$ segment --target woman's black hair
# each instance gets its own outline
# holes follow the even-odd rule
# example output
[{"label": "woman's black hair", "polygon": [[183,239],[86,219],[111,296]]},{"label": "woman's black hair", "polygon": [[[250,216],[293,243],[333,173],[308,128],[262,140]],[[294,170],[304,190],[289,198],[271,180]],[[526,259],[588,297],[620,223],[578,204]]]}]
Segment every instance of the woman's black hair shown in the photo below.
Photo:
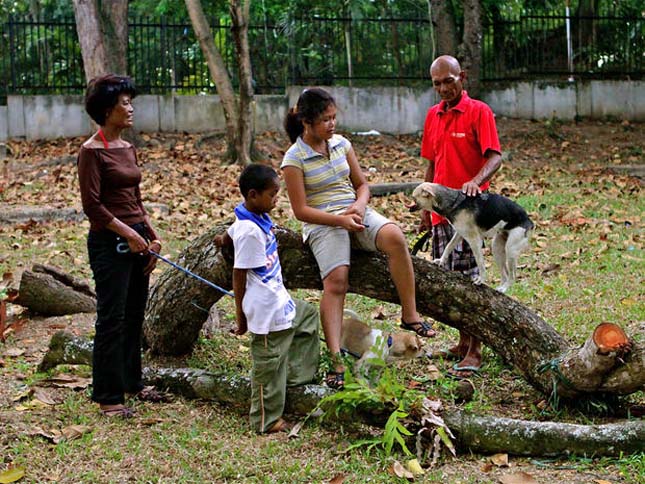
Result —
[{"label": "woman's black hair", "polygon": [[241,174],[238,181],[240,190],[244,198],[246,199],[250,190],[254,189],[259,192],[261,192],[269,188],[272,181],[278,178],[278,175],[272,167],[257,163],[252,163],[245,168]]},{"label": "woman's black hair", "polygon": [[90,117],[100,126],[104,126],[109,110],[117,105],[120,94],[128,94],[133,99],[136,95],[136,90],[133,82],[131,78],[127,76],[122,76],[111,73],[96,77],[89,81],[85,95],[85,108]]},{"label": "woman's black hair", "polygon": [[326,91],[320,88],[307,88],[301,94],[294,108],[289,109],[284,122],[284,127],[291,141],[295,142],[298,137],[304,132],[304,122],[313,124],[320,115],[331,105],[336,105],[335,101],[332,95]]}]

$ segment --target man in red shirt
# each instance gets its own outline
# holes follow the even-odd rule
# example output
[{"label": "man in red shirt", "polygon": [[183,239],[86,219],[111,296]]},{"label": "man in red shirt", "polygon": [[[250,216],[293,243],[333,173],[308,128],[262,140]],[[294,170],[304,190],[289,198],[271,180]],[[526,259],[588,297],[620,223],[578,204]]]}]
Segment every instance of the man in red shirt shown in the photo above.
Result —
[{"label": "man in red shirt", "polygon": [[[425,121],[421,150],[421,156],[429,160],[424,181],[437,183],[460,190],[469,196],[475,196],[488,188],[490,178],[501,166],[501,152],[493,113],[485,103],[469,97],[463,86],[466,74],[453,56],[440,56],[431,64],[430,73],[434,88],[442,102],[430,108]],[[469,377],[481,367],[481,341],[471,335],[461,332],[458,345],[442,351],[444,357],[460,360],[449,372],[457,377]],[[447,220],[434,213],[424,211],[421,224],[427,228],[432,224],[433,258],[439,258],[455,231]],[[472,252],[466,241],[461,241],[451,255],[448,263],[451,270],[460,272],[472,278],[478,275],[478,269]]]}]

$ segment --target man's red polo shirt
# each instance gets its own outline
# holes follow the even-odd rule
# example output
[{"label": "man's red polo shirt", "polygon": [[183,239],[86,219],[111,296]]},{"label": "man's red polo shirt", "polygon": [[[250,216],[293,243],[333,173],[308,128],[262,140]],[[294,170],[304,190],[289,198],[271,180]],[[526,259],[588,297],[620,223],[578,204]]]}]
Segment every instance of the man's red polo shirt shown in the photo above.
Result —
[{"label": "man's red polo shirt", "polygon": [[[447,110],[445,100],[430,108],[426,118],[421,148],[421,156],[434,162],[434,177],[433,182],[457,189],[477,175],[486,162],[484,155],[487,150],[501,152],[494,116],[491,109],[483,102],[470,98],[466,91],[462,91],[462,98],[456,106]],[[433,212],[432,217],[433,226],[445,220]],[[487,182],[481,186],[482,190],[488,189],[489,183]]]}]

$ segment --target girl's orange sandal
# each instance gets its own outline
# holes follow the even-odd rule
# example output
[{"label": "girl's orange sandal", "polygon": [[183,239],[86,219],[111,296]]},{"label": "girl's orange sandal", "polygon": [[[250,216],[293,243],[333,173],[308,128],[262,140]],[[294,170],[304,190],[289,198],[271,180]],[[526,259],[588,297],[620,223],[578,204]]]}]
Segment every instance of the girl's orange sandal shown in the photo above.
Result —
[{"label": "girl's orange sandal", "polygon": [[325,378],[325,384],[330,388],[334,389],[339,390],[343,389],[345,382],[344,375],[344,371],[338,372],[340,371],[329,371]]}]

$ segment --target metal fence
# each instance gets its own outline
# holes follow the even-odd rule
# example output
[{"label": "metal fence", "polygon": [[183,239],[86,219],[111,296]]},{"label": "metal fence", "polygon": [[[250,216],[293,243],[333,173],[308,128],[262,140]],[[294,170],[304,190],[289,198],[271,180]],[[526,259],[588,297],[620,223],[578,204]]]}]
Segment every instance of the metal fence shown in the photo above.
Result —
[{"label": "metal fence", "polygon": [[610,78],[637,79],[645,75],[645,18],[617,16],[583,17],[560,15],[538,16],[520,16],[517,20],[501,21],[484,26],[482,69],[483,80],[511,80],[532,78],[569,77],[604,79]]},{"label": "metal fence", "polygon": [[[433,54],[430,25],[427,19],[368,19],[312,17],[285,18],[275,22],[250,25],[248,32],[256,93],[282,92],[288,84],[406,84],[426,81]],[[645,19],[614,16],[569,18],[570,44],[566,33],[567,16],[526,15],[512,21],[502,20],[484,26],[482,50],[484,80],[503,80],[557,76],[642,78],[645,71]],[[54,22],[12,19],[0,26],[0,99],[8,94],[82,93],[85,83],[74,19]],[[128,66],[142,93],[215,93],[215,88],[191,24],[161,19],[132,19],[129,26]],[[223,56],[234,84],[237,80],[230,24],[216,20],[211,26],[215,41]],[[571,51],[571,62],[566,54],[570,45]]]}]

